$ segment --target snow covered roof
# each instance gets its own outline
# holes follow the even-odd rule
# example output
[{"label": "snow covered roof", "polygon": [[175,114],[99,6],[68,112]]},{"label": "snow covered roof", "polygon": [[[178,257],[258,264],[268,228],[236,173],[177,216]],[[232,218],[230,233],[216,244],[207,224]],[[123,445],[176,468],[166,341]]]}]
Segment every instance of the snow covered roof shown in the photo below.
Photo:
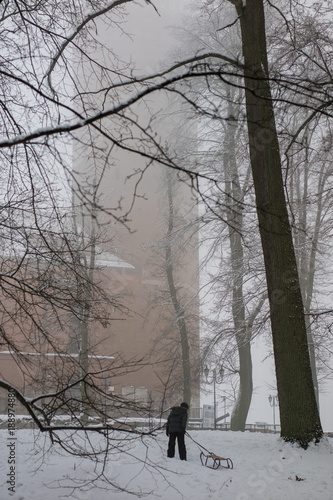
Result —
[{"label": "snow covered roof", "polygon": [[[2,354],[11,355],[15,355],[15,354],[27,356],[27,355],[32,356],[41,356],[52,357],[71,358],[78,358],[79,354],[75,353],[71,354],[61,353],[49,353],[29,352],[25,352],[19,351],[21,352],[7,351],[0,351],[0,355]],[[90,355],[88,355],[88,358],[99,359],[114,359],[114,356]]]},{"label": "snow covered roof", "polygon": [[112,253],[104,251],[101,251],[99,254],[97,249],[96,264],[96,266],[100,268],[105,268],[107,267],[116,268],[135,269],[135,267],[127,262],[123,260],[116,255]]},{"label": "snow covered roof", "polygon": [[[111,252],[103,251],[99,248],[96,248],[96,258],[95,263],[97,268],[107,268],[130,269],[134,270],[135,267]],[[25,255],[29,258],[35,258],[38,256],[38,252],[33,248],[29,251],[22,245],[16,243],[15,247],[8,248],[1,251],[0,255],[0,259],[10,259],[22,259]],[[51,251],[49,255],[46,253],[41,251],[41,247],[40,250],[44,260],[48,260],[48,257],[52,255]],[[90,255],[90,251],[86,251],[86,255]]]}]

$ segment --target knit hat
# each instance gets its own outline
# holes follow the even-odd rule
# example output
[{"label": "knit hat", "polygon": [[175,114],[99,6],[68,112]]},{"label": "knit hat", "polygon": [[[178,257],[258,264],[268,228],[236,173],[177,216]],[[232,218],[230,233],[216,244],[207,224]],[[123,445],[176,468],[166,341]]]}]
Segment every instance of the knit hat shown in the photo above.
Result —
[{"label": "knit hat", "polygon": [[189,409],[189,407],[187,403],[186,402],[182,402],[180,406],[183,407],[187,409]]}]

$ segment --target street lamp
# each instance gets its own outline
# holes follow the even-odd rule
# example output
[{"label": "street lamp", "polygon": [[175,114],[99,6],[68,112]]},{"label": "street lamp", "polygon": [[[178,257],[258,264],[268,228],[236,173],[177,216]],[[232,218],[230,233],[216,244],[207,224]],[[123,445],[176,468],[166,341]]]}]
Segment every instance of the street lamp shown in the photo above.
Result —
[{"label": "street lamp", "polygon": [[212,378],[209,382],[208,378],[210,370],[209,369],[207,365],[206,365],[204,369],[204,373],[206,381],[206,383],[210,384],[213,383],[214,403],[214,428],[216,431],[216,384],[221,384],[223,380],[224,374],[224,369],[222,365],[219,366],[218,375],[215,367],[212,371]]},{"label": "street lamp", "polygon": [[275,411],[275,407],[278,406],[278,397],[277,395],[271,396],[273,395],[269,395],[268,398],[270,406],[273,408],[273,417],[274,433],[276,430]]}]

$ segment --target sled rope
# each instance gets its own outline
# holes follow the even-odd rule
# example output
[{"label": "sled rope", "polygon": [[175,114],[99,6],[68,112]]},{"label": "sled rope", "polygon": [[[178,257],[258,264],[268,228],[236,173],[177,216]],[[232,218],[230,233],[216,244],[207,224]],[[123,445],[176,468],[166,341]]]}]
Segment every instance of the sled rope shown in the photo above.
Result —
[{"label": "sled rope", "polygon": [[[186,431],[186,435],[202,450],[208,453],[206,454],[202,451],[201,450],[200,457],[202,465],[215,470],[219,468],[220,466],[224,468],[228,468],[233,469],[233,463],[231,459],[227,458],[221,457],[211,452],[199,443],[193,439],[191,435]],[[222,462],[227,463],[224,466]]]}]

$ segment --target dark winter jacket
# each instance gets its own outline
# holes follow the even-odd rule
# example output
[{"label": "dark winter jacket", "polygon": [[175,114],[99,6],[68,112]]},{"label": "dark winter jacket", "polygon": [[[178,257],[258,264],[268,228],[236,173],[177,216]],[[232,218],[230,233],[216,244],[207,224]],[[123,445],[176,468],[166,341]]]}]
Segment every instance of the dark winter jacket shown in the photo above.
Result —
[{"label": "dark winter jacket", "polygon": [[187,409],[181,406],[172,407],[171,411],[168,417],[167,422],[166,431],[168,435],[171,433],[185,433],[188,415]]}]

